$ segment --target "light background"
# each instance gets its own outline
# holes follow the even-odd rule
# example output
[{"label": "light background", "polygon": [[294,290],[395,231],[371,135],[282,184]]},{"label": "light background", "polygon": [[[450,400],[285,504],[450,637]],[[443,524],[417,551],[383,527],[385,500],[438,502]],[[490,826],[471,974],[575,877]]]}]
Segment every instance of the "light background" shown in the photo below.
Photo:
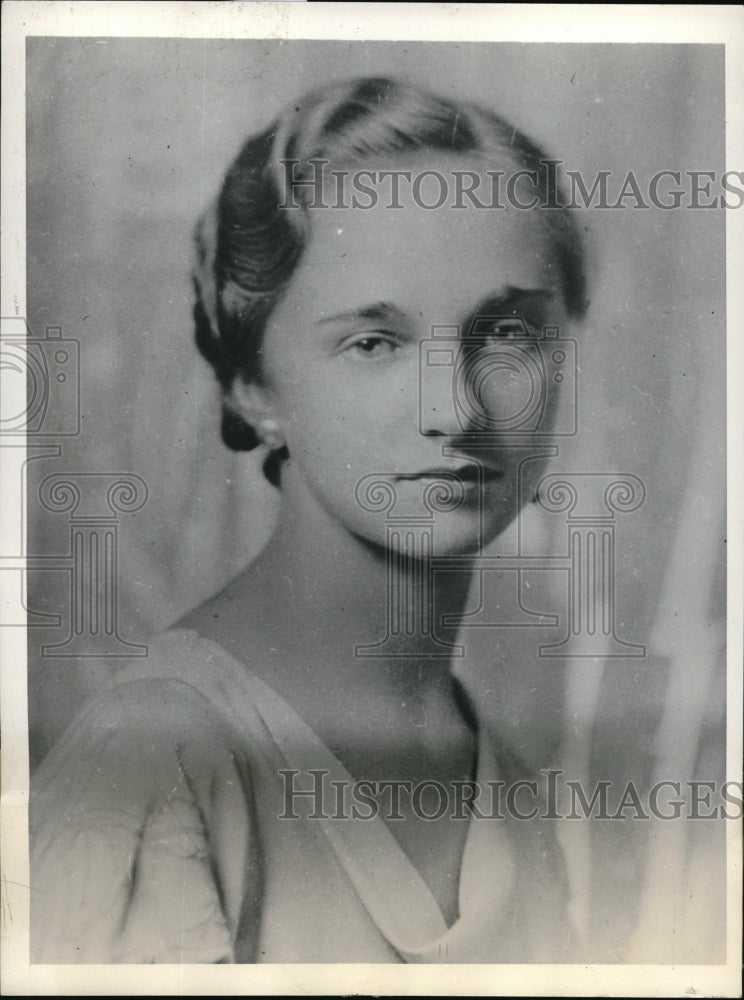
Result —
[{"label": "light background", "polygon": [[[33,461],[29,467],[30,552],[65,552],[68,522],[34,506],[34,488],[45,475],[69,470],[134,472],[149,484],[149,503],[121,524],[121,636],[139,643],[213,592],[250,560],[269,534],[276,501],[251,456],[231,456],[220,443],[213,377],[193,348],[189,275],[192,225],[246,134],[266,125],[288,100],[312,86],[363,73],[403,76],[448,96],[474,99],[491,106],[584,176],[611,169],[618,186],[628,170],[647,180],[658,170],[723,170],[723,50],[712,46],[559,45],[42,38],[28,40],[27,280],[29,324],[36,334],[53,324],[81,342],[82,435],[64,446],[63,459]],[[645,782],[669,759],[684,777],[718,778],[723,765],[723,525],[725,278],[724,212],[630,210],[582,213],[592,251],[592,307],[581,345],[580,436],[562,451],[559,468],[577,471],[623,471],[641,477],[648,495],[642,508],[618,523],[618,632],[649,647],[646,659],[564,663],[535,656],[537,642],[559,638],[554,632],[476,630],[468,636],[467,676],[499,733],[537,767],[571,761],[570,776]],[[647,824],[625,822],[569,836],[578,909],[591,933],[590,958],[620,962],[639,918],[658,894],[658,872],[644,891],[644,868],[652,854]],[[79,704],[117,662],[39,659],[39,645],[64,639],[66,629],[30,630],[29,687],[32,760],[37,760],[66,727]],[[725,936],[716,905],[722,876],[720,842],[700,824],[693,839],[686,823],[683,882],[694,885],[694,913],[678,913],[676,944],[651,942],[661,961],[710,961]],[[64,573],[30,573],[29,607],[69,617]],[[546,521],[532,530],[559,552],[566,526]],[[535,587],[560,599],[554,582],[535,580]],[[499,584],[493,583],[487,599],[499,604]]]}]

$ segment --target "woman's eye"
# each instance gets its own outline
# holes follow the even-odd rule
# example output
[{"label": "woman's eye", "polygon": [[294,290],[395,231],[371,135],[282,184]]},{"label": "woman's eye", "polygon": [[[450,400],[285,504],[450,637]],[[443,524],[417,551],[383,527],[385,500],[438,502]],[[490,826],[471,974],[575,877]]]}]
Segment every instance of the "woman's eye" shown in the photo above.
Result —
[{"label": "woman's eye", "polygon": [[509,340],[519,338],[524,338],[529,336],[529,330],[523,320],[517,319],[508,319],[494,323],[490,333],[492,337],[501,340]]},{"label": "woman's eye", "polygon": [[376,360],[390,356],[398,349],[399,345],[393,337],[376,334],[369,334],[356,338],[346,345],[346,350],[354,357],[364,360]]}]

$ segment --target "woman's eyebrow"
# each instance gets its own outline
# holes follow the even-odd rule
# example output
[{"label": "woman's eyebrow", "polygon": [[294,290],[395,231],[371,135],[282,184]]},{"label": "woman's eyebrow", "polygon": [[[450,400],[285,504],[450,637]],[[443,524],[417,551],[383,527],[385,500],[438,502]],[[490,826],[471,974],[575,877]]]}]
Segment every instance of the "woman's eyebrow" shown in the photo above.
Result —
[{"label": "woman's eyebrow", "polygon": [[352,309],[318,320],[320,325],[332,323],[363,320],[381,322],[388,322],[392,320],[401,318],[403,314],[400,309],[390,303],[382,302],[378,302]]},{"label": "woman's eyebrow", "polygon": [[[509,285],[484,297],[469,314],[469,318],[481,315],[491,315],[506,311],[525,300],[545,300],[555,297],[557,289],[550,287],[522,287]],[[388,322],[401,321],[405,315],[402,309],[389,302],[380,301],[348,310],[318,320],[319,326],[335,323],[360,321]]]},{"label": "woman's eyebrow", "polygon": [[475,310],[470,313],[471,317],[482,315],[491,315],[503,312],[526,300],[532,302],[555,298],[558,289],[551,287],[522,287],[508,285],[498,292],[492,294],[480,300]]}]

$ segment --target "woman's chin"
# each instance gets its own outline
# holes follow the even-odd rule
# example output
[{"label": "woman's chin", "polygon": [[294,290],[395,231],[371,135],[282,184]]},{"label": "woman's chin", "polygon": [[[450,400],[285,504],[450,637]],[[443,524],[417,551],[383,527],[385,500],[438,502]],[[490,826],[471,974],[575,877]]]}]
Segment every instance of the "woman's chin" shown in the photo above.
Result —
[{"label": "woman's chin", "polygon": [[386,540],[386,548],[402,557],[424,561],[441,558],[476,557],[491,542],[505,531],[515,519],[511,516],[489,521],[484,524],[480,518],[467,517],[458,512],[450,515],[439,515],[430,525],[420,524],[408,524],[390,532]]}]

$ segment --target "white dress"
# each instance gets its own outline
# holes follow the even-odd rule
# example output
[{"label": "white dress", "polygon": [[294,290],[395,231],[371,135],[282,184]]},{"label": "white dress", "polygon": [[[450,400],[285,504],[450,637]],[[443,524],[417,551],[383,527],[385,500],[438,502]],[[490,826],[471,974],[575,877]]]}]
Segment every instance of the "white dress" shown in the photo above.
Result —
[{"label": "white dress", "polygon": [[[298,771],[297,788],[312,767],[327,772],[328,781],[353,782],[340,762],[284,700],[218,645],[188,630],[165,632],[152,643],[148,660],[126,669],[87,706],[33,778],[31,803],[32,961],[113,963],[316,962],[570,962],[571,935],[563,861],[548,820],[470,819],[460,875],[458,920],[448,928],[434,897],[381,818],[313,819],[298,799],[288,811],[286,770]],[[477,782],[524,778],[481,729]]]}]

